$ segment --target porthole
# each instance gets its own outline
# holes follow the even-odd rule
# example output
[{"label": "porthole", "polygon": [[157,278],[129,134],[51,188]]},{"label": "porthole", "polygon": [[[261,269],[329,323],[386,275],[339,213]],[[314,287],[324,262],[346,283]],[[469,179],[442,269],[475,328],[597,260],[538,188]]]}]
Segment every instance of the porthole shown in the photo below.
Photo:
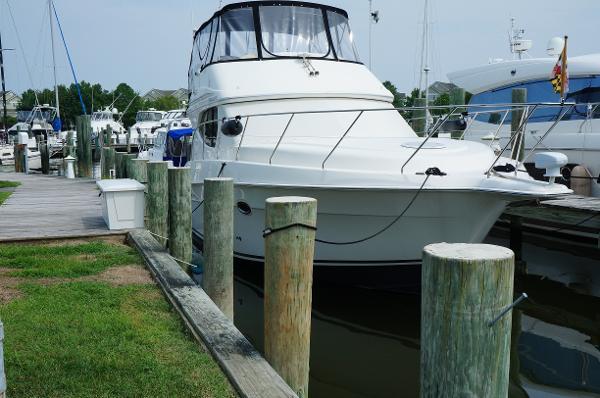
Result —
[{"label": "porthole", "polygon": [[244,215],[250,215],[252,212],[252,210],[249,204],[245,202],[238,202],[237,205],[238,210]]}]

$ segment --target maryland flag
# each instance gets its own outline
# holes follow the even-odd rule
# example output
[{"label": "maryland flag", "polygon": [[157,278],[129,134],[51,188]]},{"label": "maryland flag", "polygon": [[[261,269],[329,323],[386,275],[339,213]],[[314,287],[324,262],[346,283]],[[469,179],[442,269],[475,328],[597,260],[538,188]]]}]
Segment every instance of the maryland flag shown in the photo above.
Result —
[{"label": "maryland flag", "polygon": [[561,101],[564,101],[565,96],[569,89],[569,80],[567,64],[567,41],[568,37],[565,35],[563,49],[559,58],[557,62],[552,71],[552,77],[550,81],[553,87],[555,93],[561,94]]}]

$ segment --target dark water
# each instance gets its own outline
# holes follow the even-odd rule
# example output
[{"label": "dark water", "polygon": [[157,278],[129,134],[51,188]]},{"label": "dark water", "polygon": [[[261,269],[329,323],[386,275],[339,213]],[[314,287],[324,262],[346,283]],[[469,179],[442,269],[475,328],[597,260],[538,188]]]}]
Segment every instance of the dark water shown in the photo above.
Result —
[{"label": "dark water", "polygon": [[[420,343],[420,322],[419,269],[405,269],[369,271],[361,273],[323,272],[316,268],[313,299],[310,398],[341,397],[417,397],[419,389]],[[519,306],[513,314],[510,397],[600,397],[600,287],[600,251],[597,247],[558,240],[542,239],[538,236],[525,234],[522,258],[527,262],[529,274],[515,278],[515,295],[526,291],[532,299]],[[235,314],[237,326],[260,351],[263,345],[262,266],[255,263],[238,262],[236,266]],[[507,232],[496,228],[486,241],[508,247]],[[373,286],[377,280],[385,282],[383,287]]]}]

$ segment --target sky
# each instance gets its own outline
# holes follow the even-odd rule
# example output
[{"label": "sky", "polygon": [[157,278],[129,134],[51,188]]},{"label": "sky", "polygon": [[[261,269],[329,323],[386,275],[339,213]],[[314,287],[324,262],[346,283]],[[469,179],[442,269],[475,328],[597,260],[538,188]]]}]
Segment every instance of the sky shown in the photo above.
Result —
[{"label": "sky", "polygon": [[[152,88],[171,89],[186,87],[193,32],[218,9],[220,3],[227,4],[234,1],[202,0],[54,0],[78,78],[90,82],[99,82],[105,88],[112,89],[121,82],[126,82],[142,94]],[[511,17],[516,18],[517,25],[526,30],[525,37],[533,40],[532,57],[544,56],[548,40],[555,36],[569,35],[569,52],[570,56],[598,52],[600,0],[504,0],[500,1],[478,0],[430,0],[430,81],[447,81],[446,73],[486,63],[492,58],[511,59],[508,43],[508,33]],[[31,87],[38,89],[53,86],[47,0],[0,0],[0,30],[4,47],[16,50],[4,52],[7,88],[19,93]],[[379,10],[381,19],[372,29],[373,71],[380,80],[390,80],[404,93],[419,85],[419,77],[424,0],[373,0],[373,9]],[[322,3],[339,7],[348,11],[357,46],[363,62],[369,64],[369,0],[322,0]],[[59,83],[69,84],[73,81],[64,49],[57,33],[57,73]],[[19,35],[17,35],[8,8],[9,3]],[[31,78],[27,75],[26,60],[31,71]]]}]

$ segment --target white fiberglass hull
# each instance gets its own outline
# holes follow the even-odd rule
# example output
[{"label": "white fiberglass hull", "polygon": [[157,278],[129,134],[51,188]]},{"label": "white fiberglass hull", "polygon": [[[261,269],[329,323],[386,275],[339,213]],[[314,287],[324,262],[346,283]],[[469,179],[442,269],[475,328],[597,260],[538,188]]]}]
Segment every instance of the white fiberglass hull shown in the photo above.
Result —
[{"label": "white fiberglass hull", "polygon": [[[243,214],[239,209],[235,209],[235,229],[234,252],[237,257],[259,261],[264,259],[264,242],[262,233],[265,228],[265,200],[270,197],[283,196],[304,196],[316,198],[318,203],[317,239],[340,243],[360,240],[377,233],[393,223],[387,230],[372,238],[359,243],[343,245],[316,243],[315,254],[315,265],[327,265],[348,266],[416,264],[420,262],[423,246],[435,242],[481,242],[508,202],[501,194],[483,192],[424,190],[400,219],[394,221],[407,207],[416,194],[416,190],[366,189],[350,189],[289,188],[249,185],[236,185],[235,203],[243,202],[252,209],[251,214]],[[193,205],[193,232],[201,239],[204,233],[203,224],[203,206],[195,199]],[[203,184],[193,184],[194,198],[201,198]],[[273,228],[282,226],[267,226]]]}]

